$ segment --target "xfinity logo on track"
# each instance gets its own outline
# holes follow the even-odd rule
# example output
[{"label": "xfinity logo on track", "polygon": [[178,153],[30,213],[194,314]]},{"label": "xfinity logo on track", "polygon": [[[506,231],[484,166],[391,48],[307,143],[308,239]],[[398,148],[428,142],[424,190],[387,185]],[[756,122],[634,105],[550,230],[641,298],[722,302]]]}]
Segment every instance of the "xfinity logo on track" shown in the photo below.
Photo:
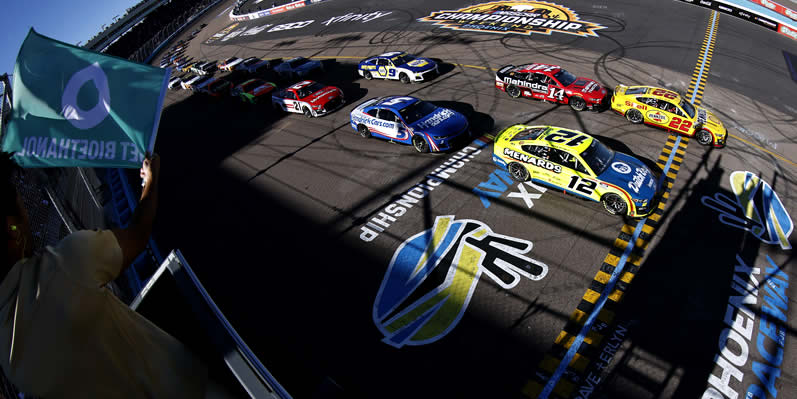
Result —
[{"label": "xfinity logo on track", "polygon": [[590,22],[581,20],[575,12],[566,7],[557,4],[541,1],[498,1],[474,5],[456,10],[441,10],[418,20],[424,22],[429,22],[451,29],[506,34],[511,33],[529,35],[536,33],[549,35],[553,32],[557,32],[581,36],[598,37],[595,31],[606,27]]},{"label": "xfinity logo on track", "polygon": [[482,274],[503,288],[510,289],[519,284],[522,279],[537,281],[545,277],[548,270],[547,265],[528,256],[533,244],[529,241],[496,233],[483,222],[468,219],[456,220],[453,215],[436,217],[432,227],[405,240],[395,251],[382,282],[373,306],[373,320],[384,336],[383,342],[397,348],[407,345],[425,345],[439,340],[454,328],[464,314]]}]

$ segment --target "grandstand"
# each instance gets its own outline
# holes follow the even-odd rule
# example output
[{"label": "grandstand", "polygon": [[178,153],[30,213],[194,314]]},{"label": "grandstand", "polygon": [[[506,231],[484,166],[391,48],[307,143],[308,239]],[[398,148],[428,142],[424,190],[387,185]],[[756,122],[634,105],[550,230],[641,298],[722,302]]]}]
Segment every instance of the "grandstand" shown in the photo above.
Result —
[{"label": "grandstand", "polygon": [[170,1],[168,0],[144,0],[136,5],[123,16],[104,30],[96,35],[87,42],[83,47],[96,51],[102,52],[111,44],[118,39],[135,25],[140,22],[149,14],[154,11],[160,6]]}]

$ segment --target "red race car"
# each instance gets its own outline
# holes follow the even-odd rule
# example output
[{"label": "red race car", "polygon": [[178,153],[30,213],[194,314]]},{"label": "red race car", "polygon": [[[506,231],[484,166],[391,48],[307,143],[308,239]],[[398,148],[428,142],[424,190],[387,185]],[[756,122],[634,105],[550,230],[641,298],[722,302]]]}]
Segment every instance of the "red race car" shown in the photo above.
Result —
[{"label": "red race car", "polygon": [[343,92],[338,88],[333,86],[329,86],[310,80],[297,83],[287,88],[281,90],[272,96],[272,104],[274,108],[283,111],[303,114],[307,117],[316,117],[324,115],[344,105],[345,103]]},{"label": "red race car", "polygon": [[576,76],[557,65],[534,63],[520,66],[508,65],[501,68],[496,72],[495,86],[514,98],[525,97],[563,104],[568,104],[576,111],[599,108],[607,105],[610,97],[607,89],[591,79]]},{"label": "red race car", "polygon": [[275,84],[270,82],[266,82],[260,79],[249,79],[232,89],[231,96],[238,97],[245,103],[257,104],[265,101],[266,103],[270,100],[272,91],[276,88]]}]

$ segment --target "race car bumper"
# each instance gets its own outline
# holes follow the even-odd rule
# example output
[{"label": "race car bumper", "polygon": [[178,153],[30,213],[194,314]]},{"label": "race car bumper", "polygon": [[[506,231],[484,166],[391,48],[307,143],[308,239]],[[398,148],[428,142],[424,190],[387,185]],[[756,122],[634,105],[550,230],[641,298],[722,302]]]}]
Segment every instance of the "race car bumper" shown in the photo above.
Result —
[{"label": "race car bumper", "polygon": [[446,151],[462,147],[469,143],[471,136],[470,128],[468,126],[459,133],[442,138],[438,138],[432,137],[434,143],[437,148],[437,151]]},{"label": "race car bumper", "polygon": [[313,109],[312,111],[315,116],[320,116],[325,115],[334,111],[340,108],[345,104],[345,98],[341,95],[330,100],[319,109]]},{"label": "race car bumper", "polygon": [[415,82],[421,82],[426,81],[438,75],[438,66],[435,66],[435,67],[426,71],[418,73],[412,73],[413,79],[411,79]]},{"label": "race car bumper", "polygon": [[725,136],[721,139],[716,140],[716,141],[713,146],[716,148],[723,148],[726,146],[727,140],[727,133],[726,136]]}]

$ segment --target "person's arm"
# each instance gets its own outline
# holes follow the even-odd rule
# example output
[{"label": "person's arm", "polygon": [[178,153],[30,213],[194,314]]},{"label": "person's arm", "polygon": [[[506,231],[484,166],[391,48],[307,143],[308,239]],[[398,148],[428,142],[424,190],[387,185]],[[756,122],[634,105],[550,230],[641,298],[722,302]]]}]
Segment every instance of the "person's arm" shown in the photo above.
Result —
[{"label": "person's arm", "polygon": [[153,154],[151,158],[146,158],[143,162],[140,174],[143,181],[143,186],[140,201],[133,214],[129,224],[126,228],[118,228],[112,230],[122,251],[123,258],[122,273],[147,246],[152,230],[156,214],[158,195],[158,183],[160,160],[158,154]]}]

